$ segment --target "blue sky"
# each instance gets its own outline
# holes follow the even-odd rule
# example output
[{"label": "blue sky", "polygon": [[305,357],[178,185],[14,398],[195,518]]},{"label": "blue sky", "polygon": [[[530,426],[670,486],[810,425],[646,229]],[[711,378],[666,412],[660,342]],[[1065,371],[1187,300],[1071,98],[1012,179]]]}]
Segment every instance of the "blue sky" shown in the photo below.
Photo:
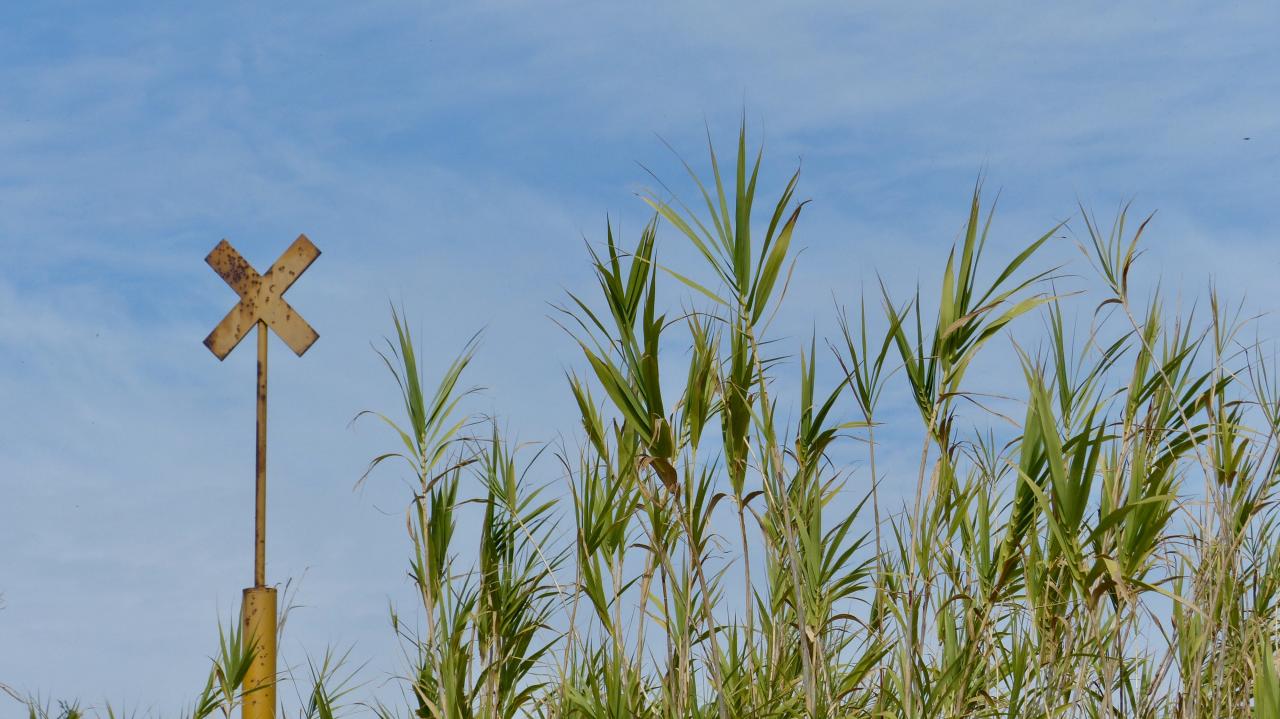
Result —
[{"label": "blue sky", "polygon": [[[678,178],[678,165],[658,138],[700,161],[707,127],[727,145],[744,110],[774,188],[802,162],[801,196],[811,199],[796,239],[805,249],[781,335],[830,332],[832,294],[846,302],[878,272],[903,291],[937,274],[979,172],[1002,194],[995,244],[1009,248],[1072,216],[1079,200],[1106,219],[1123,200],[1156,215],[1144,269],[1174,291],[1193,297],[1210,277],[1258,312],[1275,309],[1280,207],[1280,6],[1273,3],[648,3],[221,3],[49,2],[0,5],[0,594],[0,681],[26,690],[173,713],[202,684],[217,628],[251,578],[252,345],[219,364],[199,342],[235,299],[201,259],[224,236],[261,268],[302,231],[325,253],[288,295],[322,337],[303,360],[272,340],[270,579],[301,579],[285,654],[351,644],[376,683],[398,669],[386,606],[405,602],[403,488],[393,473],[352,492],[366,462],[392,441],[374,425],[348,424],[361,408],[394,409],[396,396],[370,345],[390,330],[388,302],[404,303],[438,370],[478,328],[487,330],[471,379],[487,388],[471,409],[499,415],[513,433],[535,442],[573,431],[563,372],[577,363],[573,345],[547,317],[547,304],[589,284],[583,241],[600,241],[607,212],[632,235],[648,217],[634,193],[652,183],[642,166]],[[1072,257],[1068,239],[1050,251]]]}]

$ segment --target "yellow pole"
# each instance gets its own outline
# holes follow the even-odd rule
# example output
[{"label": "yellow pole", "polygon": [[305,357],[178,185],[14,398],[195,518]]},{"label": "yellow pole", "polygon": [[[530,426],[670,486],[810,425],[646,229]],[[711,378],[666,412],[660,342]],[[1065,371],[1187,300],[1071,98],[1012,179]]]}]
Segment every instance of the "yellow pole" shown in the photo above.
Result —
[{"label": "yellow pole", "polygon": [[254,587],[244,590],[242,605],[242,625],[244,640],[254,647],[254,659],[244,679],[243,719],[274,719],[276,671],[276,633],[277,613],[276,590],[265,586],[266,445],[267,349],[267,326],[260,319],[257,323],[258,337],[256,471]]},{"label": "yellow pole", "polygon": [[265,587],[266,501],[266,469],[267,391],[267,377],[268,373],[267,358],[268,335],[265,322],[258,320],[257,325],[258,355],[256,413],[257,411],[255,509],[255,542],[254,587]]},{"label": "yellow pole", "polygon": [[273,719],[276,700],[276,658],[277,602],[276,589],[272,587],[254,587],[243,590],[242,625],[244,639],[254,650],[254,657],[244,680],[244,699],[242,707],[242,719]]}]

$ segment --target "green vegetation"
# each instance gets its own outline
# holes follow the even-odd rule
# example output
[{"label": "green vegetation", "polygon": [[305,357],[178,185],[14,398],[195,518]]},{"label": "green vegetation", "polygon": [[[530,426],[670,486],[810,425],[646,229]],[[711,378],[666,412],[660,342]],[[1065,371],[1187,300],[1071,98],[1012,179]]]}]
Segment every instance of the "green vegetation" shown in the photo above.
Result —
[{"label": "green vegetation", "polygon": [[[515,448],[494,423],[471,421],[459,406],[473,342],[434,384],[425,381],[414,341],[399,316],[383,358],[403,393],[403,407],[383,415],[396,449],[371,461],[369,482],[397,462],[417,479],[407,506],[409,573],[421,605],[391,621],[406,648],[402,704],[359,703],[358,680],[332,652],[313,664],[290,716],[325,717],[371,711],[382,717],[654,717],[1280,717],[1280,673],[1276,665],[1280,556],[1275,500],[1280,441],[1280,386],[1272,360],[1240,334],[1247,324],[1213,294],[1206,311],[1175,314],[1158,291],[1143,299],[1131,294],[1141,232],[1123,213],[1107,231],[1082,210],[1077,233],[1097,282],[1070,294],[1040,251],[1063,227],[1049,227],[1012,256],[993,261],[983,254],[992,220],[979,190],[933,295],[882,290],[842,319],[839,337],[789,350],[768,334],[769,320],[786,293],[803,203],[795,201],[796,178],[764,209],[755,206],[760,160],[740,134],[731,169],[714,156],[694,207],[650,194],[654,220],[630,243],[609,230],[591,258],[599,294],[568,297],[556,318],[581,347],[584,362],[565,381],[582,415],[577,440],[539,452]],[[229,633],[193,717],[231,713],[247,650]],[[971,388],[978,366],[1014,368],[1018,397],[989,397]],[[658,236],[664,227],[675,241],[691,243],[702,266],[669,268],[660,260]],[[532,464],[552,464],[563,479],[541,486],[528,480]],[[912,414],[884,415],[886,392],[908,397]],[[456,521],[467,508],[479,510],[479,526]],[[887,457],[913,457],[906,475]],[[33,702],[31,717],[59,712]],[[478,553],[458,551],[462,531]],[[1089,331],[1071,331],[1077,315]]]}]

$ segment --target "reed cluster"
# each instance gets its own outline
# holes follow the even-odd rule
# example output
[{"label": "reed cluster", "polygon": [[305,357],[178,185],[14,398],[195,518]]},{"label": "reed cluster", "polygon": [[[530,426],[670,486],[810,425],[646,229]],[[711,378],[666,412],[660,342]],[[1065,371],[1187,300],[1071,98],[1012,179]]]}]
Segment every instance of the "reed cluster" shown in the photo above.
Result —
[{"label": "reed cluster", "polygon": [[[1280,552],[1275,500],[1280,443],[1280,391],[1273,358],[1246,336],[1250,323],[1213,293],[1201,311],[1177,312],[1158,290],[1137,297],[1132,289],[1143,229],[1121,213],[1108,229],[1082,209],[1073,227],[1093,279],[1070,293],[1042,250],[1064,227],[1049,227],[1011,256],[993,260],[984,253],[993,218],[978,189],[933,294],[879,287],[869,301],[853,296],[836,337],[789,348],[768,330],[791,279],[802,209],[793,175],[777,199],[757,207],[760,154],[748,151],[744,131],[727,166],[711,150],[709,177],[688,170],[699,198],[686,206],[664,191],[646,196],[654,219],[630,242],[609,229],[589,258],[599,291],[566,297],[555,318],[580,347],[582,362],[564,381],[581,415],[572,439],[534,451],[514,446],[493,421],[475,421],[460,410],[473,342],[437,380],[426,381],[414,339],[399,315],[383,358],[403,393],[403,407],[373,415],[389,425],[395,448],[371,461],[372,482],[396,462],[415,479],[406,507],[410,579],[421,603],[390,618],[406,650],[401,703],[361,701],[339,655],[317,662],[295,713],[318,717],[370,711],[381,717],[478,718],[1011,717],[1280,717],[1280,681],[1276,661]],[[229,631],[195,717],[231,712],[247,648]],[[1011,368],[1004,398],[973,388],[971,373],[979,366]],[[668,267],[657,252],[663,238],[692,244],[696,267]],[[904,397],[908,410],[886,418],[886,397]]]}]

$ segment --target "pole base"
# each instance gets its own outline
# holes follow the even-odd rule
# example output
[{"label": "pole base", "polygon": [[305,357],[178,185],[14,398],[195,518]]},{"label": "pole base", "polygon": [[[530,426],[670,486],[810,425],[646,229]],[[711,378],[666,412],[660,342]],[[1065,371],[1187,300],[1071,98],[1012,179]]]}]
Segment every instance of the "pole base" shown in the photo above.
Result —
[{"label": "pole base", "polygon": [[243,590],[242,613],[242,628],[245,645],[254,647],[254,658],[245,677],[243,689],[242,719],[274,719],[276,702],[277,658],[276,645],[277,623],[277,593],[274,587],[254,587]]}]

